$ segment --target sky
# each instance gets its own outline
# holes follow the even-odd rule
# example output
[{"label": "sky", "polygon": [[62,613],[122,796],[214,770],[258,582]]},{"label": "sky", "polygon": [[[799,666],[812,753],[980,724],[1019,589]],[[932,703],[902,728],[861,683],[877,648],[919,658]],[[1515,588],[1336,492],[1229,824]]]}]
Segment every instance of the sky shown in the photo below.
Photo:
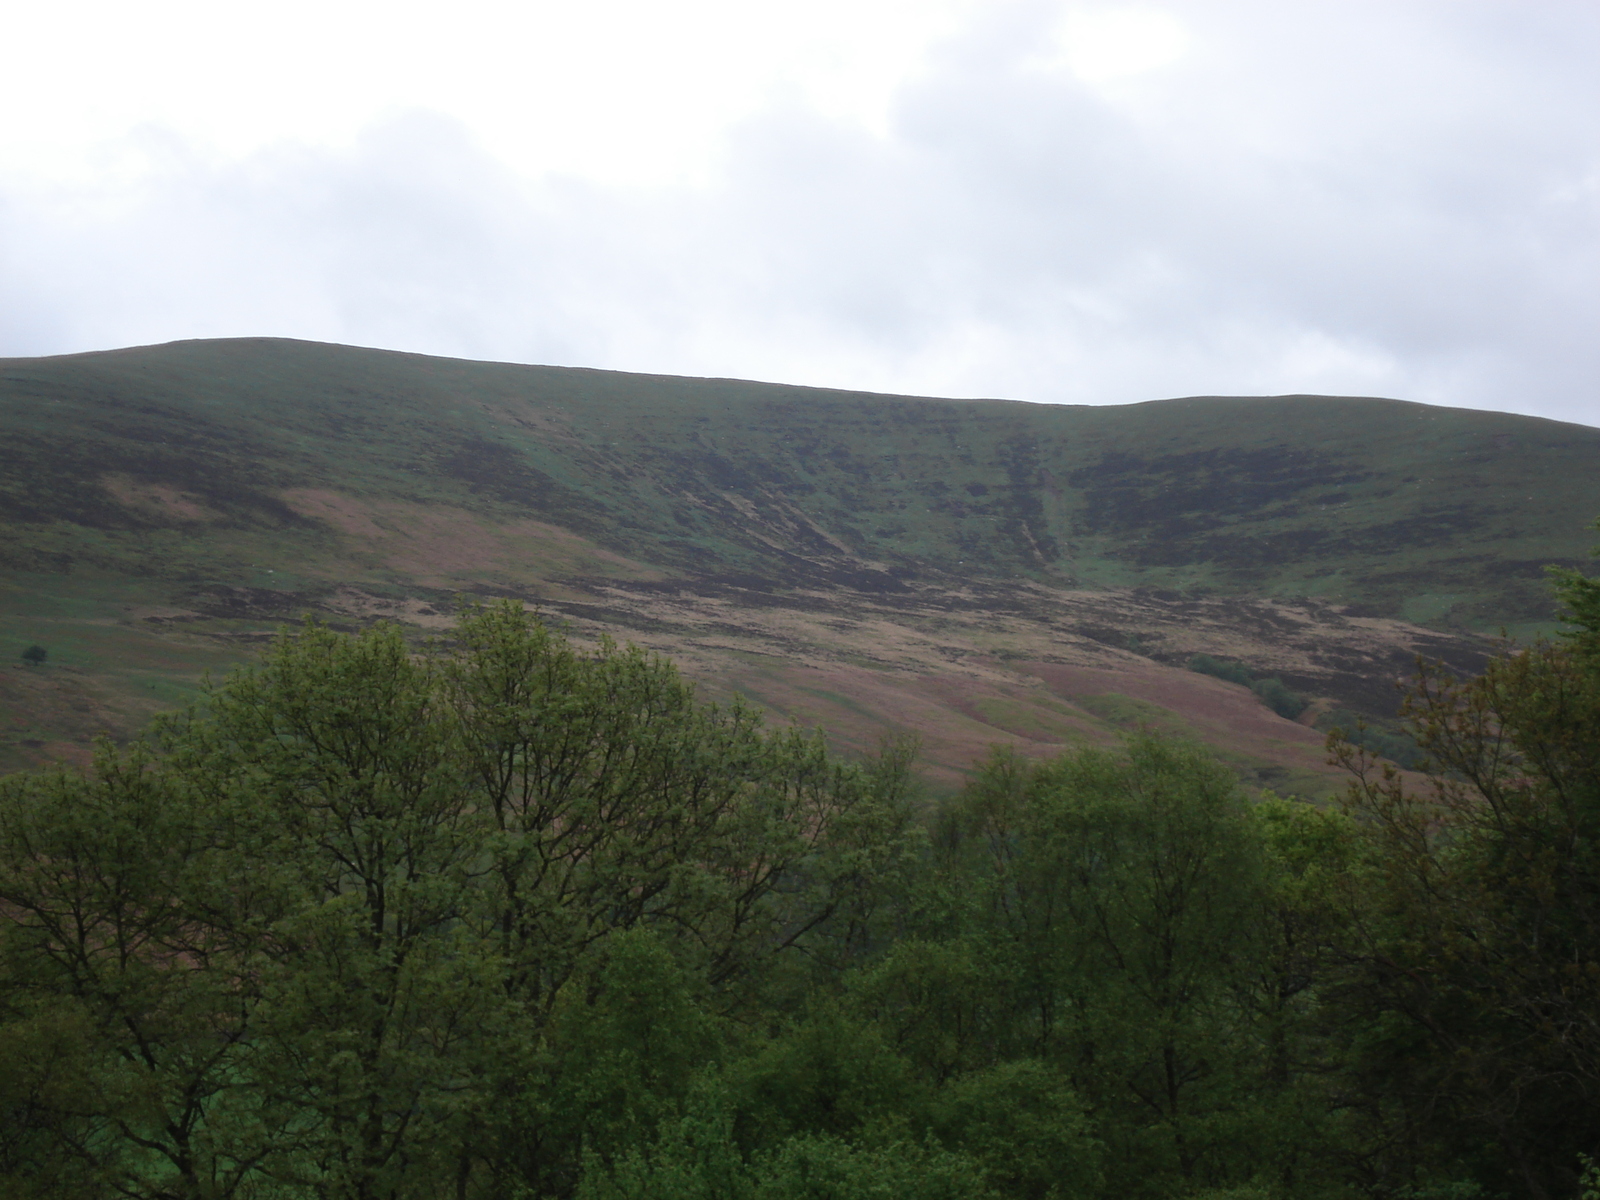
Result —
[{"label": "sky", "polygon": [[1110,404],[1198,394],[1356,393],[1600,423],[1600,6],[1595,0],[981,0],[452,0],[50,0],[0,0],[9,54],[0,79],[0,356],[55,354],[198,337],[285,336],[473,358],[754,379],[900,393]]}]

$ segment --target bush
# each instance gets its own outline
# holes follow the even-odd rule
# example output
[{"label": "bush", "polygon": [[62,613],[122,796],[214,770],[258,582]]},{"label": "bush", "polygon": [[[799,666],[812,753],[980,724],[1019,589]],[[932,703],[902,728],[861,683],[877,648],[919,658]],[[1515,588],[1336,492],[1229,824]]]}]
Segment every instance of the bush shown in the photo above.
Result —
[{"label": "bush", "polygon": [[1291,720],[1297,718],[1309,704],[1305,698],[1292,691],[1278,678],[1258,679],[1240,662],[1219,659],[1205,654],[1197,654],[1189,660],[1188,669],[1249,688],[1267,705],[1279,715]]},{"label": "bush", "polygon": [[1422,769],[1426,756],[1413,737],[1403,730],[1382,725],[1368,725],[1366,719],[1348,710],[1335,708],[1317,719],[1317,728],[1331,733],[1336,732],[1345,741],[1381,758],[1386,759],[1405,769]]},{"label": "bush", "polygon": [[1251,686],[1253,675],[1239,662],[1218,659],[1206,654],[1196,654],[1188,664],[1189,669],[1196,672],[1206,674],[1247,687]]},{"label": "bush", "polygon": [[1300,716],[1309,703],[1304,698],[1292,691],[1277,678],[1259,679],[1250,685],[1252,691],[1278,715],[1292,720]]}]

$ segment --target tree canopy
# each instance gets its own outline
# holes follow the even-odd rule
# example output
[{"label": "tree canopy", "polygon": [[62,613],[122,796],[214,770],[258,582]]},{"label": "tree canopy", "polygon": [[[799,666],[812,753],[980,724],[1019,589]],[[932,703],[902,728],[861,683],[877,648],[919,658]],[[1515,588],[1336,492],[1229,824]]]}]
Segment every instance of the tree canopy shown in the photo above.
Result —
[{"label": "tree canopy", "polygon": [[57,770],[0,779],[0,1197],[165,1200],[488,1198],[611,1200],[1075,1200],[1572,1196],[1579,1188],[1600,1099],[1600,583],[1563,576],[1572,635],[1511,650],[1470,681],[1424,667],[1406,703],[1431,773],[1407,774],[1334,736],[1354,783],[1343,807],[1249,793],[1199,747],[1149,735],[1036,763],[997,749],[945,803],[919,796],[913,742],[893,739],[871,762],[836,761],[817,737],[701,701],[669,662],[608,642],[583,651],[515,605],[467,608],[449,637],[417,647],[390,624],[347,635],[309,622],[127,748],[102,746],[92,771]]}]

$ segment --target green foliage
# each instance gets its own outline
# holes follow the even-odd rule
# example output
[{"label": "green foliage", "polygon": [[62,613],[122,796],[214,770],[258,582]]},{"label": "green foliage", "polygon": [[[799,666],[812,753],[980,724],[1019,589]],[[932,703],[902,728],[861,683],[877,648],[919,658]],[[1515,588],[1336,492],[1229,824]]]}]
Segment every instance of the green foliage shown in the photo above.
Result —
[{"label": "green foliage", "polygon": [[1005,1195],[990,1188],[979,1165],[969,1157],[921,1142],[897,1142],[878,1147],[861,1147],[833,1137],[803,1136],[790,1139],[773,1152],[761,1155],[748,1165],[727,1155],[725,1142],[686,1145],[668,1140],[651,1154],[636,1152],[608,1171],[590,1171],[577,1194],[579,1200],[999,1200]]},{"label": "green foliage", "polygon": [[1246,667],[1235,661],[1218,659],[1204,653],[1191,657],[1188,665],[1189,669],[1250,688],[1266,705],[1279,715],[1291,720],[1296,718],[1306,709],[1308,701],[1292,691],[1277,678],[1256,678]]},{"label": "green foliage", "polygon": [[[815,738],[763,730],[749,712],[701,706],[667,663],[607,644],[583,656],[516,607],[468,611],[450,643],[415,654],[391,625],[350,637],[310,623],[123,755],[104,747],[92,777],[58,773],[0,781],[3,1042],[15,1056],[4,1170],[49,1158],[127,1196],[245,1196],[268,1189],[327,1197],[432,1196],[450,1180],[471,1190],[571,1191],[585,1150],[616,1152],[675,1111],[691,1073],[810,967],[854,953],[907,833],[902,755],[862,769],[829,762]],[[64,1019],[92,1033],[56,1073]]]},{"label": "green foliage", "polygon": [[1312,1170],[1299,1143],[1305,1102],[1282,1042],[1296,1033],[1279,999],[1293,993],[1289,980],[1305,963],[1278,940],[1297,903],[1309,923],[1318,905],[1282,883],[1284,837],[1271,838],[1227,771],[1193,747],[1143,737],[1118,754],[1089,749],[1037,767],[999,751],[945,816],[939,841],[972,945],[985,947],[993,971],[984,1038],[1003,1061],[1048,1063],[1082,1098],[1097,1135],[1104,1143],[1107,1194],[1169,1196],[1253,1181],[1262,1171]]},{"label": "green foliage", "polygon": [[[255,1052],[251,1040],[266,993],[250,964],[263,945],[261,924],[239,920],[214,829],[201,817],[203,800],[138,747],[122,758],[102,746],[94,779],[55,773],[0,782],[0,899],[7,916],[0,975],[0,1003],[17,1018],[23,1074],[43,1071],[51,1042],[33,1037],[60,1019],[74,1023],[84,1033],[67,1075],[82,1080],[51,1105],[34,1098],[34,1119],[51,1130],[51,1154],[125,1195],[234,1194],[280,1131],[279,1115],[236,1084]],[[199,924],[194,915],[212,908],[219,919]],[[249,878],[239,878],[239,894],[250,890]]]},{"label": "green foliage", "polygon": [[1189,660],[1188,669],[1247,687],[1251,686],[1254,676],[1244,665],[1235,661],[1218,659],[1206,654],[1196,654]]},{"label": "green foliage", "polygon": [[855,972],[846,982],[852,1007],[870,1022],[922,1080],[939,1087],[958,1074],[978,1068],[987,1062],[991,1048],[985,1036],[985,1019],[994,999],[995,978],[991,966],[969,942],[909,938],[896,942],[880,960]]},{"label": "green foliage", "polygon": [[1017,1059],[961,1075],[940,1091],[933,1105],[933,1121],[942,1141],[981,1164],[986,1178],[999,1194],[1015,1200],[1086,1200],[1101,1193],[1103,1148],[1093,1133],[1093,1125],[1083,1102],[1065,1075],[1036,1059]]},{"label": "green foliage", "polygon": [[1347,709],[1332,709],[1318,716],[1316,726],[1343,741],[1363,749],[1374,756],[1388,760],[1405,769],[1420,770],[1426,766],[1426,756],[1414,737],[1397,722],[1379,722],[1369,720]]},{"label": "green foliage", "polygon": [[1578,1194],[1599,1190],[1592,1163],[1600,1065],[1600,661],[1578,632],[1506,655],[1464,683],[1425,670],[1406,707],[1417,743],[1440,770],[1425,796],[1349,739],[1331,742],[1356,779],[1345,809],[1242,794],[1232,774],[1193,745],[1148,735],[1038,763],[998,749],[923,829],[917,822],[913,742],[890,739],[873,762],[840,764],[814,738],[698,701],[668,662],[608,642],[582,653],[514,605],[468,609],[450,638],[418,649],[383,624],[353,637],[309,623],[125,751],[102,744],[94,769],[0,779],[0,1197],[79,1200],[570,1200],[1334,1200]]},{"label": "green foliage", "polygon": [[742,1148],[752,1151],[778,1146],[793,1138],[810,1136],[882,1143],[917,1122],[927,1105],[928,1091],[910,1070],[910,1064],[889,1046],[879,1030],[828,1001],[821,1001],[807,1014],[774,1037],[754,1055],[731,1066],[725,1077],[739,1111],[735,1130]]},{"label": "green foliage", "polygon": [[1250,685],[1253,692],[1269,707],[1280,716],[1291,720],[1296,718],[1306,709],[1308,703],[1305,698],[1291,691],[1278,678],[1258,679]]},{"label": "green foliage", "polygon": [[1001,1194],[988,1187],[981,1167],[966,1156],[914,1142],[891,1143],[880,1148],[858,1148],[835,1138],[795,1138],[761,1163],[766,1178],[756,1196],[763,1200],[894,1200],[996,1200]]},{"label": "green foliage", "polygon": [[21,652],[21,659],[31,666],[41,666],[48,660],[48,651],[43,647],[37,644],[31,644]]},{"label": "green foliage", "polygon": [[654,929],[637,927],[612,937],[603,962],[591,976],[563,990],[547,1030],[545,1141],[579,1145],[600,1161],[612,1161],[651,1139],[660,1125],[680,1115],[696,1075],[714,1061],[723,1045],[716,1020],[695,993],[696,978],[675,959],[669,941]]},{"label": "green foliage", "polygon": [[1579,1154],[1579,1161],[1582,1168],[1580,1183],[1579,1200],[1600,1200],[1600,1167],[1588,1154]]},{"label": "green foliage", "polygon": [[[1578,652],[1591,659],[1600,657],[1600,578],[1589,577],[1575,570],[1551,567],[1550,572],[1556,594],[1563,607],[1562,619],[1572,628],[1563,631],[1562,636],[1572,644]],[[1590,553],[1600,558],[1600,546]],[[1595,526],[1600,529],[1600,520]]]},{"label": "green foliage", "polygon": [[92,1136],[96,1122],[91,1116],[99,1093],[91,1047],[96,1040],[94,1026],[80,1006],[61,1001],[46,1008],[15,999],[8,1005],[0,1027],[0,1121],[0,1195],[10,1200],[74,1200],[97,1195],[93,1164],[74,1152],[62,1153],[65,1147],[83,1147]]},{"label": "green foliage", "polygon": [[[1435,1186],[1480,1187],[1485,1194],[1571,1195],[1579,1183],[1573,1164],[1596,1149],[1591,1113],[1600,1102],[1600,1041],[1594,1036],[1600,997],[1600,856],[1600,659],[1590,653],[1582,614],[1589,589],[1569,579],[1564,589],[1580,625],[1570,638],[1509,651],[1477,678],[1460,682],[1433,668],[1424,670],[1405,707],[1418,741],[1437,771],[1430,793],[1420,795],[1349,742],[1336,748],[1356,777],[1349,803],[1361,822],[1370,862],[1368,895],[1351,949],[1358,968],[1344,981],[1341,1002],[1361,1036],[1352,1039],[1352,1078],[1362,1086],[1375,1140],[1388,1144],[1373,1169]],[[1410,1097],[1409,1113],[1379,1097]]]}]

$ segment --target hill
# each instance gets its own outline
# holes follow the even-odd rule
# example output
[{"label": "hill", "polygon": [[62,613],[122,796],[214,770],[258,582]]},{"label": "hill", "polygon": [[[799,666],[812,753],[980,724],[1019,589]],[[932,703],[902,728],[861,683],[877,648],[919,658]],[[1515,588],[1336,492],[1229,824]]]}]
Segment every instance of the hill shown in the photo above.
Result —
[{"label": "hill", "polygon": [[[473,362],[275,339],[192,342],[44,359],[0,360],[0,614],[1,769],[77,754],[96,728],[125,734],[153,710],[182,700],[203,670],[226,668],[278,623],[307,610],[349,624],[388,614],[424,629],[446,626],[456,594],[514,595],[539,604],[582,636],[604,631],[669,652],[713,695],[744,694],[783,719],[823,724],[844,749],[865,747],[886,724],[921,730],[937,780],[949,784],[987,743],[1014,739],[1042,753],[1144,723],[1193,732],[1258,780],[1313,791],[1326,786],[1316,714],[1334,707],[1383,717],[1392,707],[1392,681],[1420,651],[1471,669],[1501,626],[1524,635],[1552,622],[1543,566],[1586,562],[1590,520],[1600,509],[1600,429],[1365,397],[1199,397],[1108,408],[898,397],[743,382]],[[1242,687],[1183,669],[1196,652],[1224,657],[1319,700],[1298,723],[1273,714]],[[39,668],[18,659],[34,643],[51,654]]]}]

